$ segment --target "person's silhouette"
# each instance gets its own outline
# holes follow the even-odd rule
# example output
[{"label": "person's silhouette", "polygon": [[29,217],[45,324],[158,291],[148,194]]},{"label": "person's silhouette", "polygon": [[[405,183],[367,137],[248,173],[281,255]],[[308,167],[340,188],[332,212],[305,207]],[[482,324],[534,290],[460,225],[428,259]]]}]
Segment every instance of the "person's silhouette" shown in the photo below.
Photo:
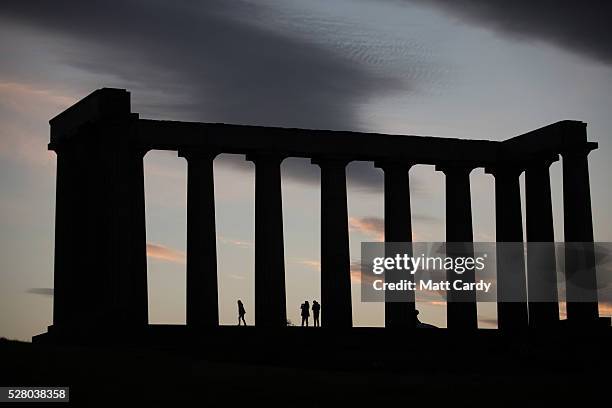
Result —
[{"label": "person's silhouette", "polygon": [[308,328],[309,322],[310,310],[310,306],[308,301],[305,301],[301,306],[301,308],[302,326],[306,325]]},{"label": "person's silhouette", "polygon": [[247,326],[244,316],[246,313],[244,306],[241,300],[239,300],[237,301],[238,307],[238,326],[242,325],[241,324],[241,320],[244,324],[244,326]]},{"label": "person's silhouette", "polygon": [[313,326],[315,327],[319,327],[320,325],[319,319],[320,311],[320,304],[315,300],[313,300],[312,310],[313,314]]}]

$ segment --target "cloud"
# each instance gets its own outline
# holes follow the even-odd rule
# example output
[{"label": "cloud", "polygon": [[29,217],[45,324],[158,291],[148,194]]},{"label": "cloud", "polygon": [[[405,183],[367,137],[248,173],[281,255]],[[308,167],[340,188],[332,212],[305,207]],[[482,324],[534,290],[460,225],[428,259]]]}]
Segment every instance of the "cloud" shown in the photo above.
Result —
[{"label": "cloud", "polygon": [[[8,0],[0,10],[0,20],[20,27],[12,34],[13,42],[44,41],[46,55],[36,65],[59,65],[59,72],[75,72],[74,76],[56,75],[66,88],[77,86],[82,93],[101,86],[125,87],[133,91],[134,105],[144,116],[170,119],[348,130],[359,130],[361,126],[359,111],[368,100],[399,92],[413,92],[416,82],[432,80],[418,76],[403,77],[398,73],[372,68],[367,55],[381,48],[350,37],[318,41],[289,25],[275,27],[271,21],[277,11],[272,3],[265,4],[239,1],[175,2],[129,0],[114,2],[85,2],[70,0],[22,2]],[[378,192],[382,189],[381,175],[369,163],[352,163],[347,177],[355,186]],[[296,161],[285,165],[285,173],[294,180],[318,184],[319,170],[308,163]],[[418,53],[406,52],[409,43],[400,47],[404,73],[417,65],[419,71],[435,72],[426,68],[430,64]],[[17,72],[33,72],[32,64],[24,62],[22,67],[12,60],[11,69]],[[245,169],[243,158],[221,158],[225,164]],[[327,24],[319,28],[314,21],[310,29],[320,36],[330,36]],[[28,39],[25,29],[43,36],[44,40]],[[340,41],[349,43],[340,48],[330,45]],[[40,74],[30,74],[40,81]],[[349,55],[343,53],[348,47]]]},{"label": "cloud", "polygon": [[601,302],[600,300],[599,305],[599,311],[600,315],[609,317],[612,316],[612,303],[608,302]]},{"label": "cloud", "polygon": [[501,34],[524,41],[537,40],[548,43],[606,64],[612,64],[612,32],[609,28],[612,11],[612,2],[606,1],[544,0],[516,0],[509,2],[505,0],[407,0],[412,2],[436,7],[467,22],[482,26]]},{"label": "cloud", "polygon": [[6,81],[0,80],[0,127],[0,157],[20,163],[24,162],[33,166],[47,166],[53,162],[55,154],[47,150],[46,145],[48,141],[48,125],[49,113],[63,106],[67,106],[75,102],[73,98],[57,93],[50,89],[40,88],[30,84]]},{"label": "cloud", "polygon": [[[182,251],[159,244],[149,242],[147,245],[147,257],[157,260],[162,261],[184,265],[186,262],[186,253]],[[223,237],[219,237],[218,240],[221,243],[236,246],[243,248],[248,248],[253,246],[253,242],[232,239]]]},{"label": "cloud", "polygon": [[349,217],[349,229],[354,232],[356,232],[373,237],[377,241],[384,241],[384,219],[376,217]]},{"label": "cloud", "polygon": [[[425,305],[437,306],[439,307],[443,306],[446,307],[446,302],[444,301],[422,301],[424,302],[419,302]],[[418,299],[417,300],[418,302]]]},{"label": "cloud", "polygon": [[54,294],[54,289],[52,288],[30,288],[26,290],[26,293],[39,295],[48,296],[52,297]]},{"label": "cloud", "polygon": [[254,243],[250,241],[246,241],[229,238],[223,237],[219,237],[218,240],[220,243],[230,245],[237,246],[243,248],[252,248],[254,245]]},{"label": "cloud", "polygon": [[305,266],[311,269],[316,271],[320,271],[321,266],[321,262],[319,260],[307,259],[300,258],[298,259],[292,259],[291,261],[297,264]]},{"label": "cloud", "polygon": [[[361,283],[361,260],[351,260],[350,265],[350,277],[351,283],[357,284]],[[291,261],[300,265],[306,266],[316,272],[320,272],[321,268],[321,264],[320,260],[308,259],[298,258],[300,259],[292,259]]]},{"label": "cloud", "polygon": [[147,243],[147,257],[157,260],[164,261],[172,263],[181,264],[186,264],[186,256],[184,252],[158,244],[151,243]]},{"label": "cloud", "polygon": [[[203,121],[336,129],[354,129],[359,127],[358,108],[368,98],[401,88],[400,82],[373,72],[324,48],[285,33],[266,29],[256,22],[260,6],[241,2],[209,1],[205,3],[187,2],[172,4],[160,1],[123,1],[110,4],[63,0],[55,2],[31,2],[9,1],[3,3],[0,18],[49,33],[57,50],[57,59],[63,64],[87,73],[94,78],[92,84],[109,77],[107,86],[124,86],[134,90],[135,105],[150,115]],[[299,178],[310,171],[299,165],[288,171]]]},{"label": "cloud", "polygon": [[[351,260],[350,267],[350,271],[351,283],[356,284],[361,284],[362,280],[361,267],[361,260]],[[367,274],[366,277],[367,280],[373,282],[375,278],[371,275]]]},{"label": "cloud", "polygon": [[[349,217],[349,229],[354,232],[360,233],[369,236],[373,237],[375,241],[384,242],[384,219],[377,217]],[[427,224],[437,224],[441,222],[441,218],[420,214],[412,214],[412,221]],[[413,231],[413,238],[416,238],[414,233]]]}]

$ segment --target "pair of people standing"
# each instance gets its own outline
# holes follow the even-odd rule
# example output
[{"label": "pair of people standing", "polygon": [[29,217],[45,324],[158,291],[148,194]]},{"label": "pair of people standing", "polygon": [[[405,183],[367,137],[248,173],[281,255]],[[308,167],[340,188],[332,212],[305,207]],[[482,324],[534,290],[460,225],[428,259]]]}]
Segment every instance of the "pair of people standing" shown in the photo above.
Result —
[{"label": "pair of people standing", "polygon": [[[300,306],[301,310],[301,314],[302,320],[301,326],[305,326],[308,327],[309,325],[310,309],[310,305],[308,301],[306,301]],[[319,327],[320,325],[319,320],[321,305],[315,300],[313,300],[312,311],[313,313],[314,327]]]}]

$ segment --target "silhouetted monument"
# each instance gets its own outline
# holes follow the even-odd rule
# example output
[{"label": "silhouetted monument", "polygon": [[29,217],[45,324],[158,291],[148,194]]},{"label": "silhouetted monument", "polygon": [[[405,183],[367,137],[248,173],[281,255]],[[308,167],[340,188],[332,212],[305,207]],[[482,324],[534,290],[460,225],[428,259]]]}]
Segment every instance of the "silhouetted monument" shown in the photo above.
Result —
[{"label": "silhouetted monument", "polygon": [[[89,323],[137,327],[147,325],[147,277],[143,158],[149,150],[171,150],[188,160],[187,293],[187,326],[204,328],[219,326],[218,307],[213,162],[217,153],[242,154],[255,163],[255,318],[257,326],[277,328],[286,326],[285,282],[280,162],[286,157],[310,158],[321,170],[321,298],[323,327],[351,328],[352,318],[347,199],[345,168],[351,160],[372,161],[385,172],[385,239],[389,241],[412,241],[408,172],[413,165],[433,165],[446,176],[446,241],[472,243],[473,237],[469,172],[482,166],[495,177],[495,188],[497,241],[523,244],[519,175],[526,172],[526,230],[528,242],[549,242],[554,252],[549,166],[560,154],[563,160],[565,239],[570,242],[593,243],[593,235],[587,154],[598,145],[587,141],[585,122],[562,121],[504,141],[473,140],[351,132],[183,122],[141,119],[130,108],[130,93],[125,90],[104,88],[96,91],[52,119],[50,149],[57,153],[57,177],[53,328],[71,330]],[[522,249],[500,254],[500,259],[511,258],[517,263],[511,269],[502,264],[498,271],[499,296],[510,290],[525,301],[499,303],[499,325],[501,329],[544,325],[559,320],[558,302],[529,303],[527,293],[541,293],[554,300],[557,295],[554,254],[526,260],[528,272],[533,262],[552,275],[545,278],[525,272]],[[568,320],[587,323],[598,318],[595,271],[590,259],[569,260],[566,264],[579,268],[579,281],[590,299],[577,301],[568,290]],[[454,294],[449,294],[448,323],[449,329],[472,329],[477,327],[475,294],[467,292],[465,302],[452,302]],[[385,309],[387,326],[415,327],[417,321],[412,298],[405,303],[387,304]]]}]

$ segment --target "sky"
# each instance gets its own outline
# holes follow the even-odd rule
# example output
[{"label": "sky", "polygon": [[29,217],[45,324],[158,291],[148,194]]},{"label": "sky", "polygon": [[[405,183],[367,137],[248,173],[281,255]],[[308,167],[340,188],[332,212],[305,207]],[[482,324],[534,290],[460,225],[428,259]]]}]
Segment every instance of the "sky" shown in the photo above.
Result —
[{"label": "sky", "polygon": [[[0,336],[27,340],[51,324],[54,230],[55,155],[46,149],[49,137],[48,120],[98,87],[127,88],[132,94],[132,110],[144,118],[202,121],[502,140],[566,118],[587,122],[589,139],[600,144],[590,156],[591,186],[596,241],[612,241],[612,193],[609,188],[612,117],[612,40],[607,24],[612,6],[600,1],[368,0],[261,0],[160,2],[131,0],[102,2],[5,0],[0,8],[0,321]],[[149,318],[152,323],[185,323],[186,161],[172,152],[149,152],[145,158],[148,259]],[[221,155],[214,161],[221,323],[236,324],[236,298],[244,300],[249,324],[254,316],[254,168],[240,155]],[[320,209],[319,170],[306,159],[286,159],[282,166],[288,319],[298,322],[301,302],[320,298],[319,255]],[[351,260],[354,266],[353,313],[355,326],[383,325],[383,304],[361,303],[357,272],[360,242],[381,240],[383,222],[382,173],[369,163],[353,162],[348,167]],[[414,241],[444,241],[444,177],[430,166],[415,166],[410,173]],[[475,241],[494,241],[493,178],[477,168],[471,175]],[[561,163],[551,166],[556,240],[563,241]],[[445,305],[419,302],[420,318],[429,323],[445,326]],[[495,304],[478,304],[481,327],[495,327]],[[609,306],[600,307],[604,313],[611,314]]]}]

